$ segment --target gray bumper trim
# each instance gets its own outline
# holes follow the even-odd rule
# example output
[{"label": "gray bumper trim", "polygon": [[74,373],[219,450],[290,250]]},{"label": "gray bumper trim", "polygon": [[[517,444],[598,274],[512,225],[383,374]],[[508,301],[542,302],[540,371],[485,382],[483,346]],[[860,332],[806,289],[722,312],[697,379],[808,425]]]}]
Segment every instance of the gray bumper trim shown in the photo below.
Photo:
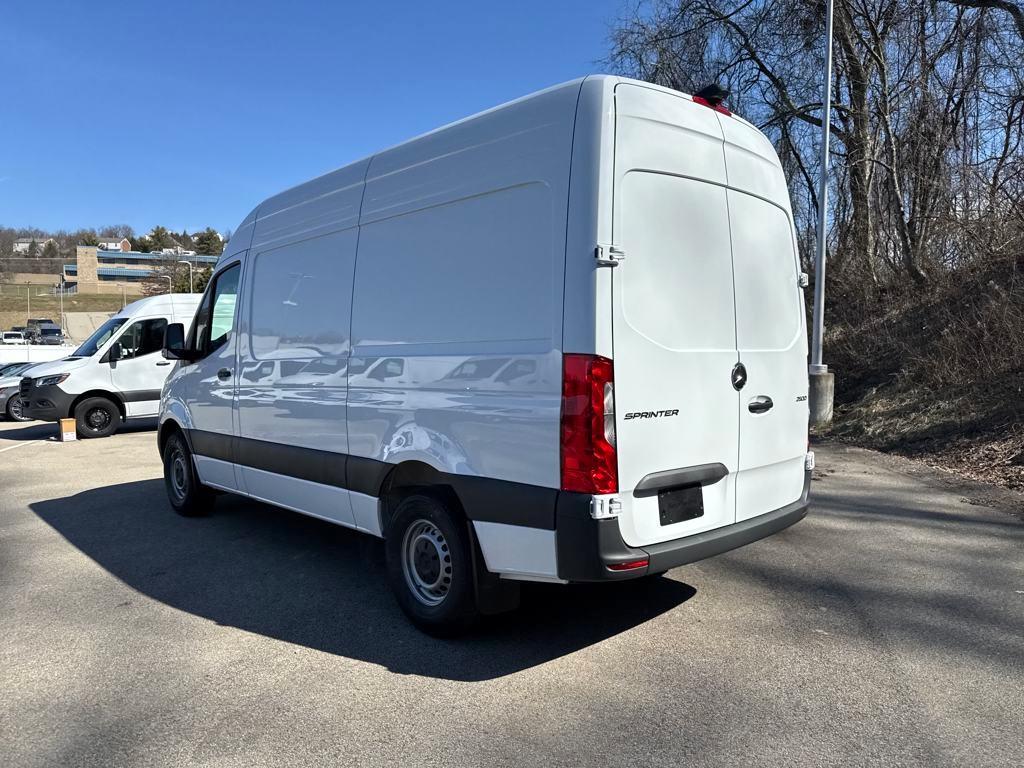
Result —
[{"label": "gray bumper trim", "polygon": [[794,502],[781,508],[732,525],[673,541],[643,547],[649,558],[649,573],[663,572],[675,567],[705,559],[751,543],[776,533],[798,522],[806,516],[809,508],[809,493],[811,474],[808,470],[805,474],[804,487],[800,498]]}]

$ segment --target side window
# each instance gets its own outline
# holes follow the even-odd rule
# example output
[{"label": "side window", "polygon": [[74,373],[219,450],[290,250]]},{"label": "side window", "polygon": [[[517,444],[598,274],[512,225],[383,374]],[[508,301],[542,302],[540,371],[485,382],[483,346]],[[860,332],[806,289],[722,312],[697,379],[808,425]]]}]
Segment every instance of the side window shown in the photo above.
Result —
[{"label": "side window", "polygon": [[239,286],[240,264],[235,264],[218,275],[204,297],[196,317],[193,331],[196,347],[203,358],[222,346],[227,340],[234,326],[235,310]]},{"label": "side window", "polygon": [[140,357],[159,351],[163,345],[163,337],[168,321],[164,318],[153,318],[134,322],[123,332],[117,340],[122,349],[122,359],[128,359]]}]

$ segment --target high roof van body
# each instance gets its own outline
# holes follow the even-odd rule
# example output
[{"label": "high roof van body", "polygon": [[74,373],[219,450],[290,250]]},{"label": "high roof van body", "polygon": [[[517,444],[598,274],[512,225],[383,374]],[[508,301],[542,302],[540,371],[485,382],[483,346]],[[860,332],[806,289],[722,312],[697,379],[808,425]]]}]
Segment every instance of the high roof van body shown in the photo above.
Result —
[{"label": "high roof van body", "polygon": [[679,92],[617,77],[592,76],[537,93],[434,131],[260,202],[234,232],[187,340],[169,331],[166,355],[180,360],[163,393],[159,439],[172,506],[188,514],[209,510],[208,487],[243,494],[385,538],[390,578],[401,605],[417,624],[437,630],[509,601],[516,580],[557,582],[619,580],[654,574],[763,538],[806,514],[809,474],[806,345],[802,284],[786,181],[771,143],[748,122]]}]

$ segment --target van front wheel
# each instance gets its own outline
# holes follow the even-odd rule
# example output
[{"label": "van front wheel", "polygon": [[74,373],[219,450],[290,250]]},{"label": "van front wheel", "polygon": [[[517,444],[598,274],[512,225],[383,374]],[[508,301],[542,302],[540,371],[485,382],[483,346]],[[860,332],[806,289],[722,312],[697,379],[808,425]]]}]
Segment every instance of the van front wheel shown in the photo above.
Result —
[{"label": "van front wheel", "polygon": [[454,634],[466,628],[476,617],[473,568],[468,531],[463,521],[438,499],[425,494],[414,494],[400,501],[388,531],[385,548],[389,581],[400,606],[413,623],[429,634],[444,636]]},{"label": "van front wheel", "polygon": [[121,414],[116,404],[104,397],[90,397],[79,403],[74,410],[77,434],[79,438],[85,439],[111,436],[116,432],[121,422]]},{"label": "van front wheel", "polygon": [[208,514],[211,510],[214,499],[212,491],[201,484],[195,471],[192,455],[182,434],[176,432],[168,438],[163,451],[164,477],[168,499],[175,512],[184,516],[198,516]]}]

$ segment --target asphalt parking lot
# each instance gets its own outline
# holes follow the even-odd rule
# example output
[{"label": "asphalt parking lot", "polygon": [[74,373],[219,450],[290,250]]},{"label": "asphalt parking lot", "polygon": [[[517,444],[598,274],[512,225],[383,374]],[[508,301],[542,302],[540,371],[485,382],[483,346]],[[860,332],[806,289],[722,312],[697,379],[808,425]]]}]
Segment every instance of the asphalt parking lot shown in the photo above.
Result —
[{"label": "asphalt parking lot", "polygon": [[241,499],[222,497],[209,519],[175,517],[165,502],[153,431],[139,430],[102,440],[60,444],[47,439],[54,425],[0,423],[0,752],[4,766],[481,765],[1020,765],[1024,756],[1024,534],[1022,497],[954,482],[870,452],[820,445],[812,515],[782,534],[737,551],[642,582],[595,587],[531,587],[521,608],[454,642],[427,638],[408,625],[385,586],[380,549],[372,540],[322,522]]}]

